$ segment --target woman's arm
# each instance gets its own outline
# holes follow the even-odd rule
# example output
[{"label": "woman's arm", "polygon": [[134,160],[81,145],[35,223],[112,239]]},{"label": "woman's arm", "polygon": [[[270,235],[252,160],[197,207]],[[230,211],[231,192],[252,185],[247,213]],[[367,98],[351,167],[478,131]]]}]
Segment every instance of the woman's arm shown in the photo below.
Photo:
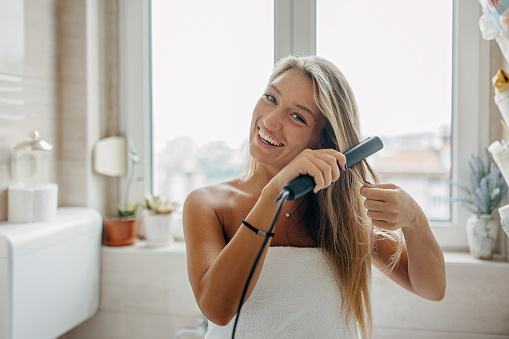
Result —
[{"label": "woman's arm", "polygon": [[[372,218],[374,226],[391,231],[402,229],[405,242],[405,247],[398,263],[394,270],[387,273],[391,279],[407,289],[424,298],[438,301],[444,298],[446,286],[445,265],[442,251],[432,232],[426,217],[421,208],[410,195],[400,188],[391,184],[370,185],[366,184],[361,190],[361,194],[366,197],[365,206],[368,210],[368,217]],[[386,267],[397,245],[396,240],[378,234],[373,255],[375,265],[382,269]]]},{"label": "woman's arm", "polygon": [[[217,200],[221,195],[211,189],[201,189],[190,194],[185,202],[183,218],[189,278],[197,303],[206,318],[219,325],[226,325],[235,315],[238,307],[243,289],[252,266],[265,238],[244,226],[239,219],[239,229],[231,240],[226,244],[221,221],[216,213]],[[257,203],[245,219],[251,224],[262,231],[268,231],[277,205],[272,202],[277,198],[277,194],[270,194],[264,189]],[[264,253],[251,280],[244,302],[249,297],[259,277],[267,249]]]}]

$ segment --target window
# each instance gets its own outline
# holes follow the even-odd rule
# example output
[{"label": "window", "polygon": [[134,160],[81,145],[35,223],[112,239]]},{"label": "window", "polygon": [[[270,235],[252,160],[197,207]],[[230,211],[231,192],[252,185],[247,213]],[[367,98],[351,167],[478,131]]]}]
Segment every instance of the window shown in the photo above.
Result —
[{"label": "window", "polygon": [[[374,155],[369,161],[381,175],[384,182],[391,182],[402,187],[416,199],[430,220],[451,221],[450,194],[452,98],[452,42],[453,12],[452,1],[435,0],[427,2],[425,6],[406,1],[349,1],[319,0],[317,4],[316,24],[317,28],[316,43],[317,54],[334,62],[344,73],[355,93],[360,113],[362,132],[364,136],[379,135],[385,143],[383,151]],[[428,24],[433,17],[433,25]]]},{"label": "window", "polygon": [[182,202],[192,189],[232,179],[237,173],[247,153],[246,143],[253,109],[267,83],[273,65],[274,43],[273,5],[271,0],[253,1],[220,0],[211,2],[200,1],[198,7],[195,1],[152,1],[152,73],[154,193]]},{"label": "window", "polygon": [[[231,75],[233,88],[247,85],[234,79],[239,71],[237,60],[239,53],[246,53],[250,66],[254,63],[264,68],[255,74],[244,74],[243,78],[252,77],[253,88],[238,92],[254,95],[241,101],[246,105],[230,114],[228,119],[239,124],[240,135],[245,135],[254,103],[265,86],[274,59],[289,54],[309,54],[318,52],[336,62],[344,71],[356,93],[362,115],[369,119],[362,122],[364,135],[384,135],[370,125],[369,114],[379,114],[379,107],[370,107],[356,77],[348,68],[354,69],[344,58],[351,46],[338,53],[332,50],[340,43],[347,44],[343,39],[324,35],[324,25],[328,25],[323,13],[331,2],[326,0],[315,1],[303,0],[288,0],[237,2],[209,5],[207,1],[197,2],[191,11],[177,6],[188,6],[184,1],[168,5],[180,13],[174,20],[188,19],[159,34],[152,27],[153,45],[160,39],[162,48],[171,48],[169,58],[176,60],[190,59],[193,69],[182,76],[181,69],[190,69],[181,64],[176,65],[166,80],[157,70],[163,61],[153,57],[151,70],[151,50],[157,50],[157,46],[150,47],[150,9],[147,1],[119,2],[120,18],[120,112],[124,131],[139,147],[146,162],[156,161],[159,152],[165,148],[165,138],[171,141],[187,128],[188,123],[180,123],[190,113],[178,105],[199,105],[206,100],[216,105],[214,96],[208,97],[214,88],[202,87],[210,77],[221,78],[215,71],[221,68],[229,71],[221,73]],[[424,27],[435,26],[438,11],[441,17],[453,17],[452,36],[453,49],[446,53],[452,53],[452,79],[445,77],[441,82],[445,89],[450,83],[453,91],[447,90],[452,108],[436,126],[444,126],[444,138],[451,140],[450,167],[450,175],[453,181],[467,181],[469,168],[465,165],[471,153],[481,154],[489,142],[487,115],[480,115],[489,109],[489,65],[489,44],[481,38],[478,25],[481,9],[476,1],[454,1],[451,7],[450,2],[425,4],[433,13]],[[433,231],[445,249],[465,249],[467,245],[464,227],[468,215],[456,203],[444,209],[444,198],[449,194],[444,190],[442,173],[437,179],[430,179],[430,194],[425,198],[430,209],[435,208],[436,218],[444,221],[432,223]],[[225,163],[236,164],[240,161],[237,154],[242,137],[221,139],[218,127],[207,127],[207,132],[213,131],[218,135],[206,142],[195,139],[197,150],[211,142],[208,149],[218,153],[220,148],[234,150]],[[200,164],[206,164],[212,172],[188,175],[183,169],[187,187],[223,179],[232,174],[233,165],[216,168],[203,158]],[[216,8],[225,15],[207,13],[214,18],[216,28],[227,27],[231,30],[242,31],[242,37],[231,35],[210,45],[213,35],[212,28],[201,22],[187,23]],[[154,165],[145,175],[144,186],[133,187],[132,194],[137,196],[151,190],[162,194],[164,188],[155,183],[163,178],[160,170]],[[207,27],[207,34],[212,34],[200,52],[204,57],[200,59],[219,64],[208,67],[201,61],[197,62],[191,49],[195,38],[181,41],[175,40],[187,34],[204,35],[203,27]],[[354,27],[347,27],[350,37],[361,33],[353,33],[356,27],[366,23],[362,8],[346,15],[357,20]],[[197,95],[191,97],[171,90],[190,79]],[[153,124],[149,114],[139,114],[153,111],[155,117],[159,110],[167,110],[170,121]],[[205,117],[201,117],[200,125],[212,125],[217,110],[207,110]],[[389,4],[385,4],[379,14],[387,26],[398,24],[386,14]],[[355,68],[362,70],[365,77],[370,77],[371,58]],[[161,91],[151,85],[159,78],[164,79],[167,85]],[[152,12],[154,25],[157,21],[159,12],[169,18],[168,9],[159,8],[158,12]],[[382,47],[373,51],[373,56],[382,55],[391,47]],[[172,99],[167,109],[159,100],[162,95]],[[218,92],[221,98],[235,99],[236,94]],[[347,1],[340,6],[352,5],[356,6],[367,5],[366,1],[358,3]],[[419,126],[412,121],[404,126],[409,130]],[[153,6],[164,6],[166,2],[153,0]],[[384,137],[386,148],[390,149],[392,141]],[[377,40],[357,37],[374,45]],[[250,15],[232,15],[230,9],[238,13],[250,13]],[[391,105],[379,100],[378,106]],[[412,107],[399,110],[406,114]],[[416,16],[424,16],[420,7]],[[247,52],[239,52],[238,48],[247,48]],[[445,98],[440,107],[448,106]],[[217,121],[222,129],[226,122]],[[254,35],[247,33],[252,29],[257,30]],[[452,122],[448,131],[446,119]],[[418,65],[407,71],[412,74]],[[214,81],[212,87],[222,87]],[[452,196],[458,194],[453,186]],[[340,21],[341,13],[333,21]],[[248,38],[252,44],[243,44]],[[183,98],[188,103],[178,103]],[[229,132],[238,128],[228,127]],[[446,54],[440,60],[447,60]],[[447,159],[443,165],[448,168]],[[402,173],[392,173],[400,177]],[[260,11],[254,8],[261,5]],[[171,37],[176,32],[178,37]],[[427,108],[439,110],[443,108]]]}]

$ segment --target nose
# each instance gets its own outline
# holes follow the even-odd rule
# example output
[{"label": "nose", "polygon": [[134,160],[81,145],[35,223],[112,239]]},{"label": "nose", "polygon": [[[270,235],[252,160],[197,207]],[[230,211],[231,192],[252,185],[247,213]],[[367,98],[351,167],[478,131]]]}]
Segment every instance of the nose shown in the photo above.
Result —
[{"label": "nose", "polygon": [[274,131],[278,131],[282,129],[284,113],[281,109],[276,109],[270,112],[271,113],[266,114],[263,120],[265,127],[269,129]]}]

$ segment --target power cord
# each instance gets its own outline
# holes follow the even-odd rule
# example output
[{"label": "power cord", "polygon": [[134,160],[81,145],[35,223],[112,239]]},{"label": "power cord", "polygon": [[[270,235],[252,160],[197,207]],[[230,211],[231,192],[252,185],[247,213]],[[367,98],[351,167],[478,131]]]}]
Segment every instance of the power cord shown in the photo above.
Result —
[{"label": "power cord", "polygon": [[[251,280],[258,263],[267,244],[270,237],[265,237],[264,241],[259,251],[251,269],[244,287],[240,300],[234,325],[231,338],[234,339],[237,326],[240,316],[241,309],[248,289],[249,284]],[[279,205],[276,212],[271,225],[270,230],[266,233],[272,233],[275,227],[276,222],[282,209],[284,202],[289,199],[290,193],[287,189],[283,189],[278,198],[275,202],[280,201]]]}]

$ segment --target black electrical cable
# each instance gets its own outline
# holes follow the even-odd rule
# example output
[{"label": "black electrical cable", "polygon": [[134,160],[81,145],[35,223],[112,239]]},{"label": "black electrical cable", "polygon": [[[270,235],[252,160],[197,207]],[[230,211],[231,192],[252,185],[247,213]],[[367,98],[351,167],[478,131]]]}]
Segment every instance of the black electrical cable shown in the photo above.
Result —
[{"label": "black electrical cable", "polygon": [[[264,241],[260,249],[254,262],[245,284],[240,300],[234,325],[231,338],[234,339],[237,326],[240,315],[241,310],[248,288],[250,282],[267,243],[268,243],[270,237],[265,237]],[[276,222],[282,209],[283,204],[288,198],[290,193],[284,189],[280,194],[280,195],[276,202],[279,200],[280,202],[270,228],[267,233],[272,233],[275,227]]]}]

